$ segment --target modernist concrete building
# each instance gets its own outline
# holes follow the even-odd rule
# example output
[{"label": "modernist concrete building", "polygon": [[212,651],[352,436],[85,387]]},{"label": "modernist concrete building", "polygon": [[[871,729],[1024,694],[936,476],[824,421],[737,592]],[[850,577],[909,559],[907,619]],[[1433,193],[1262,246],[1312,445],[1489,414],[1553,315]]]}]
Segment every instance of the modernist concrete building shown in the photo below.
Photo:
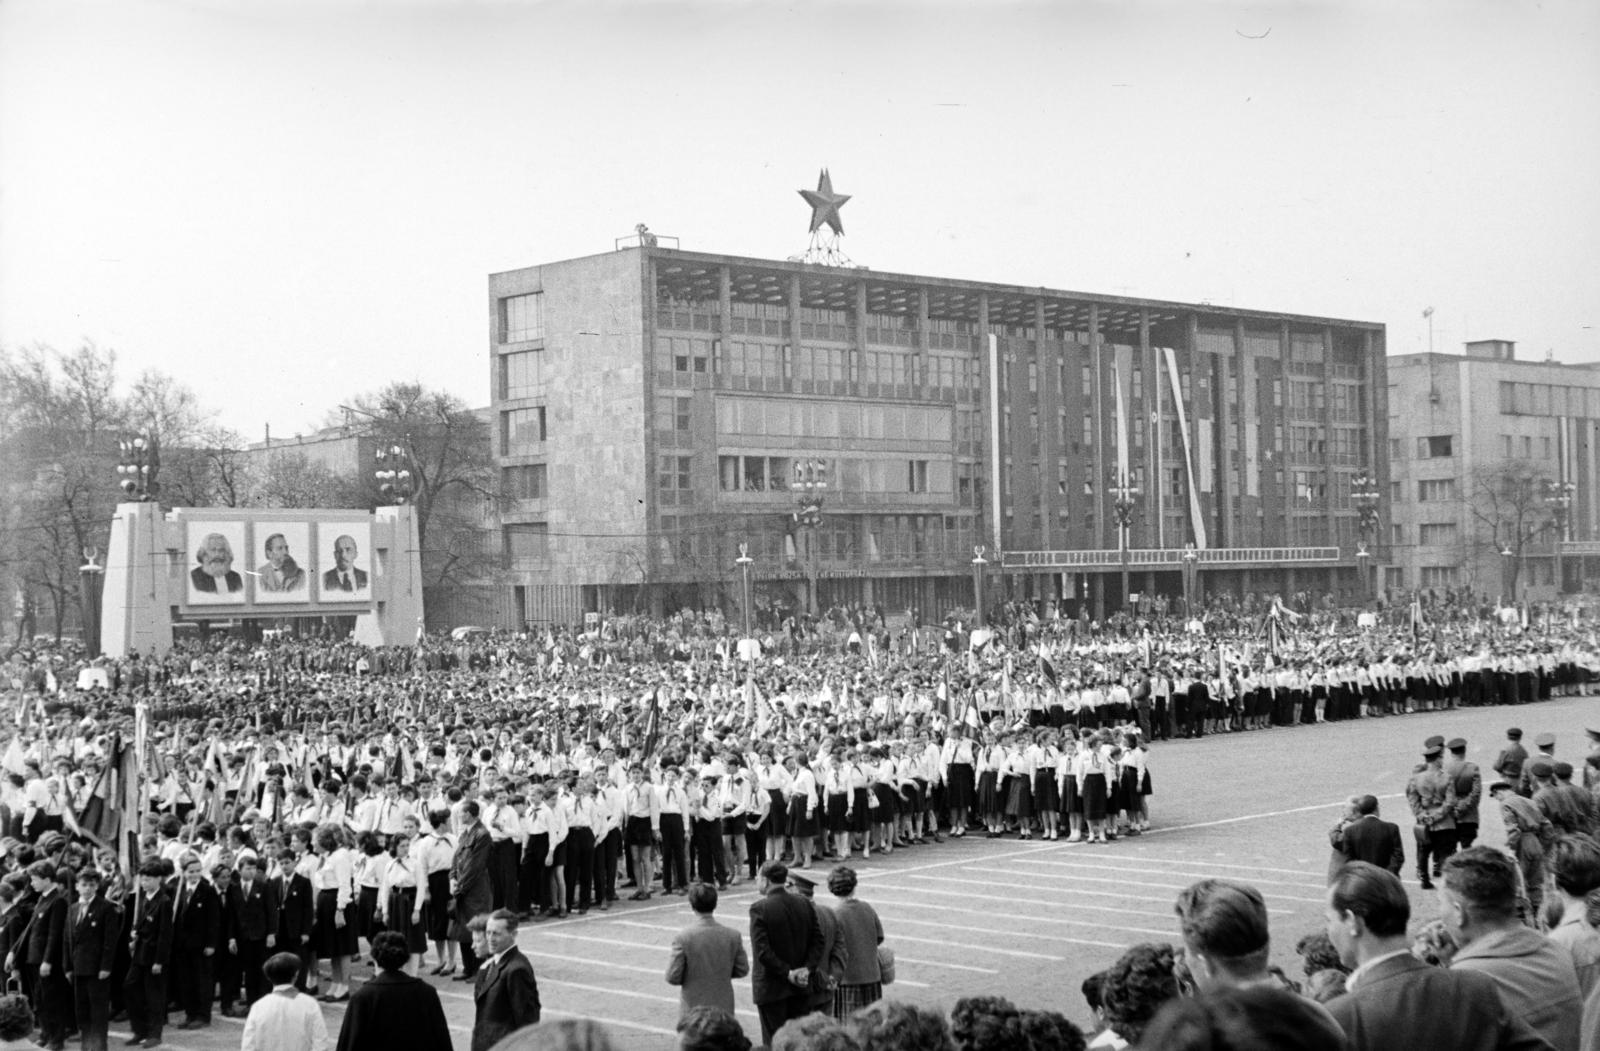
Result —
[{"label": "modernist concrete building", "polygon": [[[500,527],[509,617],[525,622],[562,621],[605,608],[740,607],[742,542],[758,603],[865,602],[932,615],[973,602],[975,548],[983,547],[988,595],[1063,601],[1063,611],[1116,609],[1123,602],[1116,492],[1129,488],[1128,591],[1179,595],[1185,585],[1258,590],[1350,591],[1357,587],[1357,521],[1350,481],[1364,467],[1387,489],[1385,334],[1380,324],[692,252],[640,243],[617,251],[489,275],[487,301],[494,440],[505,496]],[[815,527],[800,506],[820,491],[795,484],[826,480]]]},{"label": "modernist concrete building", "polygon": [[1466,343],[1463,354],[1417,354],[1397,356],[1388,361],[1391,551],[1388,584],[1401,587],[1469,587],[1486,597],[1547,599],[1556,593],[1558,541],[1567,591],[1580,588],[1600,544],[1600,368],[1552,361],[1518,361],[1513,341],[1485,340]]}]

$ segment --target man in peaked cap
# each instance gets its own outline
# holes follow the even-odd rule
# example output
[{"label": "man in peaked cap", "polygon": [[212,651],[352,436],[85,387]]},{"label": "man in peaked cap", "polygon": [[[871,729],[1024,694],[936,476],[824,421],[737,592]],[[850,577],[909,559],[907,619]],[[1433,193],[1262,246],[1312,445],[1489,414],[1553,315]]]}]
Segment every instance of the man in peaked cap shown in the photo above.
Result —
[{"label": "man in peaked cap", "polygon": [[1456,798],[1455,814],[1457,846],[1461,849],[1469,848],[1476,839],[1480,818],[1480,805],[1483,793],[1483,780],[1480,767],[1466,759],[1467,741],[1458,736],[1446,743],[1450,755],[1444,761],[1444,770],[1453,782]]},{"label": "man in peaked cap", "polygon": [[1521,742],[1523,731],[1519,728],[1513,727],[1506,730],[1507,744],[1500,751],[1493,766],[1493,771],[1514,788],[1520,784],[1524,765],[1527,759],[1527,753]]},{"label": "man in peaked cap", "polygon": [[1432,858],[1431,874],[1438,877],[1444,858],[1455,850],[1455,812],[1456,800],[1453,781],[1442,768],[1443,737],[1431,737],[1423,744],[1424,763],[1411,777],[1405,792],[1416,822],[1414,831],[1417,843],[1418,878],[1423,889],[1433,889],[1429,864]]},{"label": "man in peaked cap", "polygon": [[1548,732],[1542,732],[1535,737],[1536,751],[1524,762],[1521,777],[1517,784],[1518,794],[1531,798],[1537,788],[1531,768],[1533,763],[1543,760],[1553,768],[1554,761],[1555,734]]}]

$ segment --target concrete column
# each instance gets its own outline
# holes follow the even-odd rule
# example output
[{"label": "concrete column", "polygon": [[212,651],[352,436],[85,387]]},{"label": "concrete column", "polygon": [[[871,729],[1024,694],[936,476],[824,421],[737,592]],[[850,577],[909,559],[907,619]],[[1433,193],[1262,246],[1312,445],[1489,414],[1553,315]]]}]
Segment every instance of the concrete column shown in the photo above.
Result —
[{"label": "concrete column", "polygon": [[[789,350],[788,356],[791,360],[798,353],[801,340],[800,317],[800,274],[791,274],[789,278],[787,299],[789,336],[788,342]],[[785,370],[784,391],[793,392],[794,388],[792,367]]]},{"label": "concrete column", "polygon": [[1045,337],[1045,313],[1043,297],[1035,299],[1035,347],[1034,366],[1037,378],[1037,390],[1032,396],[1032,407],[1037,414],[1039,446],[1039,489],[1037,506],[1041,521],[1040,543],[1043,549],[1052,549],[1056,542],[1055,518],[1061,498],[1057,492],[1059,448],[1056,423],[1060,401],[1058,386],[1059,371],[1054,357],[1047,356]]},{"label": "concrete column", "polygon": [[[1094,530],[1094,547],[1104,550],[1113,545],[1108,542],[1108,490],[1112,462],[1108,446],[1114,423],[1105,404],[1102,362],[1104,357],[1100,339],[1098,303],[1091,303],[1089,307],[1089,353],[1091,357],[1093,390],[1093,411],[1097,424],[1093,454],[1094,474],[1093,492]],[[1097,592],[1097,602],[1104,604],[1103,592]]]}]

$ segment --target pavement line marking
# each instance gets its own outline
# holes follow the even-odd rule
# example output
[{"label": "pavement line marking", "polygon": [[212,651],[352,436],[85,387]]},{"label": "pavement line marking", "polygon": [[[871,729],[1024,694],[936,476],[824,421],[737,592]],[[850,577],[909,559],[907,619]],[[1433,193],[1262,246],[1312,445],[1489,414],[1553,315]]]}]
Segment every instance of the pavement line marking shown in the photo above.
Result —
[{"label": "pavement line marking", "polygon": [[898,941],[908,941],[976,952],[981,952],[1058,962],[1065,962],[1063,957],[1017,950],[966,944],[943,940],[920,938],[901,934],[896,936]]},{"label": "pavement line marking", "polygon": [[[1033,899],[1032,903],[1059,906],[1069,905],[1074,909],[1121,914],[1140,917],[1151,915],[1152,908],[1128,908],[1072,902],[1062,900],[1044,901]],[[1154,911],[1162,911],[1171,905],[1170,899],[1107,891],[1102,891],[1076,887],[1071,889],[1074,896],[1092,895],[1099,897],[1120,898],[1135,901],[1147,901],[1160,907]],[[942,893],[919,886],[884,887],[906,893]],[[920,876],[923,880],[938,881],[951,881],[974,885],[975,881],[959,880],[949,877]],[[880,898],[874,898],[874,907],[878,908],[899,903]],[[1037,890],[1049,890],[1054,888],[1018,884]],[[1289,910],[1278,910],[1285,915]],[[990,885],[985,881],[980,885]]]},{"label": "pavement line marking", "polygon": [[[1013,917],[1032,923],[1052,923],[1071,926],[1083,926],[1163,937],[1170,937],[1172,931],[1129,926],[1125,923],[1103,923],[1086,920],[1047,917]],[[988,910],[968,909],[922,903],[905,906],[909,908],[943,911],[994,918],[995,914]],[[987,933],[1002,934],[1007,937],[1023,936],[1051,940],[1072,940],[1053,935],[998,930],[990,928],[979,928]],[[971,894],[966,892],[929,890],[925,893],[959,897],[970,900]],[[931,921],[915,921],[896,918],[896,922],[927,923]],[[1020,904],[1030,904],[1029,900],[1009,899]],[[1086,944],[1104,944],[1096,941]]]},{"label": "pavement line marking", "polygon": [[542,1014],[574,1019],[585,1019],[609,1026],[626,1028],[663,1036],[676,1038],[677,1034],[675,1030],[662,1028],[641,1023],[600,1016],[589,1013],[572,1012],[542,1008]]},{"label": "pavement line marking", "polygon": [[[672,997],[620,988],[596,985],[546,977],[542,981],[571,988],[613,996],[622,996],[672,1005],[676,1007],[680,1005],[680,1000],[677,996]],[[738,1008],[735,1013],[752,1017],[759,1017],[758,1012],[752,1009]]]},{"label": "pavement line marking", "polygon": [[[1053,942],[1059,940],[1058,936],[1049,933],[998,931],[992,927],[980,927],[950,923],[937,920],[916,920],[903,917],[895,917],[895,923],[937,927],[941,929],[991,934],[1001,933],[1007,938],[1026,938]],[[1110,924],[1101,925],[1085,924],[1084,925],[1104,926],[1109,929],[1122,930],[1138,933],[1171,933]],[[984,970],[980,968],[962,967],[968,970]],[[939,966],[961,966],[959,965],[935,964]],[[916,908],[929,908],[930,906],[920,905]],[[986,973],[999,973],[990,970]]]},{"label": "pavement line marking", "polygon": [[[1176,892],[1186,889],[1187,885],[1172,885],[1151,883],[1134,880],[1087,876],[1074,873],[1066,880],[1100,883],[1106,883],[1168,890]],[[1074,889],[1070,882],[1054,887],[1044,887],[1029,884],[988,882],[992,886],[1005,886],[1031,890],[1061,889],[1070,891]],[[1325,897],[1314,898],[1274,893],[1274,897],[1279,900],[1290,901],[1308,904],[1325,904]],[[1005,869],[974,866],[968,871],[1006,875],[1030,875],[1027,873],[1017,873]],[[922,879],[937,880],[945,877],[921,876]]]},{"label": "pavement line marking", "polygon": [[[1347,805],[1347,799],[1335,802],[1301,807],[1176,826],[1152,828],[1144,832],[1142,836],[1149,836],[1212,827],[1248,821],[1266,819],[1302,813],[1339,808]],[[1381,799],[1391,799],[1401,797],[1397,792],[1375,797]]]},{"label": "pavement line marking", "polygon": [[[995,969],[938,961],[928,960],[897,954],[896,959],[898,963],[909,963],[914,965],[939,967],[992,975],[999,975],[999,971]],[[950,927],[954,929],[983,931],[983,928],[957,927]],[[1033,937],[1048,937],[1040,934]],[[901,980],[897,978],[897,983]]]},{"label": "pavement line marking", "polygon": [[904,868],[882,869],[870,869],[856,868],[858,879],[865,881],[873,877],[889,877],[946,867],[954,865],[969,864],[976,860],[1005,860],[1015,857],[1021,857],[1052,849],[1051,845],[1040,846],[999,854],[979,854],[972,856]]},{"label": "pavement line marking", "polygon": [[1234,863],[1214,862],[1208,859],[1199,858],[1188,860],[1163,858],[1155,857],[1135,851],[1118,855],[1124,857],[1136,858],[1142,862],[1156,864],[1202,866],[1209,868],[1237,869],[1252,873],[1259,872],[1271,872],[1288,875],[1294,875],[1319,878],[1326,874],[1320,871],[1278,868],[1263,866],[1242,865]]},{"label": "pavement line marking", "polygon": [[[1127,872],[1127,867],[1089,865],[1080,862],[1027,859],[1018,859],[1015,864],[1021,865],[1044,866],[1063,869],[1086,869],[1093,872]],[[1325,884],[1319,883],[1282,880],[1261,877],[1257,876],[1251,883],[1269,884],[1310,889],[1325,889]],[[1158,876],[1168,875],[1197,878],[1209,878],[1216,874],[1208,872],[1154,872],[1147,874]],[[1201,868],[1206,867],[1202,862],[1192,867]]]},{"label": "pavement line marking", "polygon": [[[164,1048],[172,1048],[176,1051],[190,1051],[190,1046],[176,1043],[169,1040],[164,1031],[161,1040],[160,1046]],[[127,1041],[132,1039],[132,1031],[122,1031],[108,1030],[108,1036]]]},{"label": "pavement line marking", "polygon": [[574,963],[662,977],[664,973],[658,969],[591,958],[536,950],[521,950],[524,954]]},{"label": "pavement line marking", "polygon": [[660,951],[670,951],[670,945],[657,945],[649,943],[619,943],[615,938],[604,938],[582,935],[566,931],[552,930],[545,933],[568,939],[599,944],[614,948],[622,944],[626,944],[638,948],[654,949]]}]

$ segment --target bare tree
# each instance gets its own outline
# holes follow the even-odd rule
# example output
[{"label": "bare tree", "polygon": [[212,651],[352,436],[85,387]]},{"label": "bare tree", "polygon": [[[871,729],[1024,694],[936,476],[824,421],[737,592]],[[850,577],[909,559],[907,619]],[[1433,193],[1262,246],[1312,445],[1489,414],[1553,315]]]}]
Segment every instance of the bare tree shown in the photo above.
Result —
[{"label": "bare tree", "polygon": [[1506,460],[1481,465],[1471,472],[1464,497],[1471,518],[1509,565],[1504,570],[1509,594],[1516,597],[1525,554],[1536,539],[1547,534],[1553,538],[1554,521],[1544,500],[1545,488],[1551,477],[1545,469],[1526,461]]}]

